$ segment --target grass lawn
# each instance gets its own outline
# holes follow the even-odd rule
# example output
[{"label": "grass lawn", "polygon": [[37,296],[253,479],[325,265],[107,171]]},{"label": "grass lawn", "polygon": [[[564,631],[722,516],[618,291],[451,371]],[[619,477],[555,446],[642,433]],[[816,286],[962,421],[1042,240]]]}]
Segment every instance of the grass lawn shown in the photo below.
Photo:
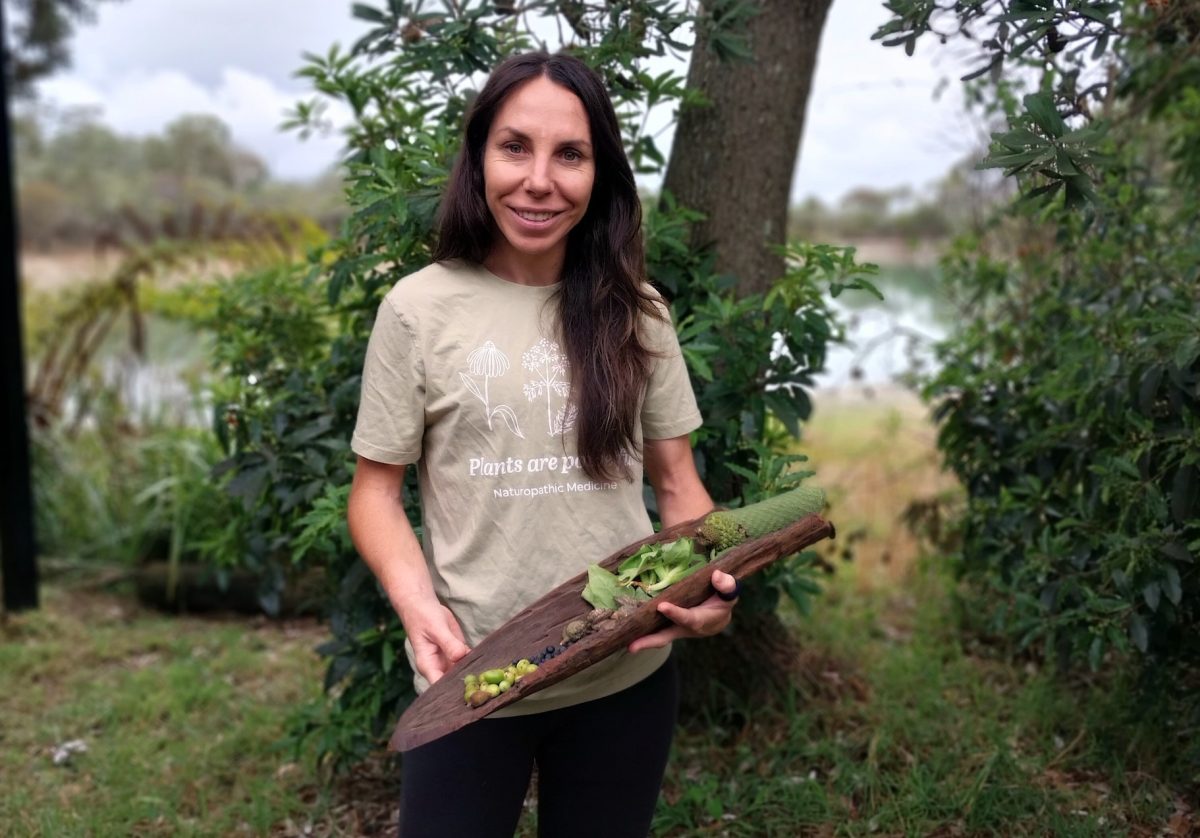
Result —
[{"label": "grass lawn", "polygon": [[[655,836],[913,836],[936,835],[1188,836],[1200,827],[1196,809],[1200,780],[1171,759],[1196,732],[1147,711],[1132,685],[1087,675],[1066,684],[1028,661],[1013,660],[963,633],[953,586],[942,570],[918,559],[919,547],[895,521],[905,503],[954,488],[937,469],[929,430],[911,403],[847,402],[817,415],[804,444],[832,501],[840,540],[826,554],[835,569],[809,618],[787,613],[803,649],[793,691],[773,707],[758,708],[740,730],[701,725],[678,736],[655,825]],[[387,835],[395,823],[396,773],[385,758],[370,760],[326,788],[310,761],[278,746],[292,712],[319,695],[323,667],[312,649],[326,637],[319,623],[166,616],[141,609],[126,596],[53,582],[45,586],[42,610],[0,620],[0,834],[19,836],[230,835],[319,836]],[[55,761],[55,752],[74,740],[87,747]],[[852,562],[841,557],[850,533],[856,533]],[[522,823],[522,835],[533,835],[533,812]]]},{"label": "grass lawn", "polygon": [[842,569],[809,619],[794,619],[805,656],[794,693],[780,707],[762,712],[742,731],[685,732],[680,738],[656,824],[661,835],[792,836],[942,835],[1185,836],[1200,824],[1186,798],[1186,782],[1175,790],[1160,775],[1156,747],[1171,747],[1171,737],[1128,721],[1135,702],[1129,689],[1119,684],[1079,682],[1069,689],[1036,666],[1006,661],[986,648],[963,643],[957,631],[948,583],[937,573],[918,569],[901,586],[863,589],[852,567]]},{"label": "grass lawn", "polygon": [[[321,664],[311,649],[324,634],[316,623],[276,624],[261,620],[175,618],[141,610],[126,598],[46,586],[42,610],[6,619],[0,632],[0,774],[5,778],[0,803],[0,832],[6,835],[70,836],[263,834],[305,806],[298,792],[307,780],[305,771],[276,749],[289,709],[320,694]],[[54,751],[72,741],[87,747],[55,764]]]}]

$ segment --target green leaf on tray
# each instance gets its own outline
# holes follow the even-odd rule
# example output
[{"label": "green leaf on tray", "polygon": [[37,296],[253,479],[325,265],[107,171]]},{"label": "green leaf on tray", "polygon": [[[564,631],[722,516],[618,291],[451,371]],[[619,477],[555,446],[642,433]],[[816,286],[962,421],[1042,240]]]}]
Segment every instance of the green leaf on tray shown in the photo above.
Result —
[{"label": "green leaf on tray", "polygon": [[581,595],[595,608],[617,609],[616,597],[623,594],[626,589],[621,586],[616,576],[604,569],[598,564],[591,564],[588,569],[588,582]]},{"label": "green leaf on tray", "polygon": [[695,553],[692,539],[684,537],[671,542],[645,545],[619,564],[615,575],[594,564],[588,569],[588,583],[582,594],[583,598],[596,608],[617,609],[620,605],[616,597],[630,597],[641,600],[647,599],[708,563],[706,558]]}]

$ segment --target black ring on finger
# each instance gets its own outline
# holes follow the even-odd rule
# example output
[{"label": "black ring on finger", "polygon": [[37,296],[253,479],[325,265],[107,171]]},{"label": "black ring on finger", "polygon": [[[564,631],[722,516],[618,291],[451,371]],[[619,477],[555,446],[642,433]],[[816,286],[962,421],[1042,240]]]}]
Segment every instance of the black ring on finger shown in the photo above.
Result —
[{"label": "black ring on finger", "polygon": [[716,589],[716,594],[722,601],[731,602],[735,600],[740,596],[741,588],[742,588],[740,580],[735,578],[735,586],[733,590],[729,592],[726,592]]}]

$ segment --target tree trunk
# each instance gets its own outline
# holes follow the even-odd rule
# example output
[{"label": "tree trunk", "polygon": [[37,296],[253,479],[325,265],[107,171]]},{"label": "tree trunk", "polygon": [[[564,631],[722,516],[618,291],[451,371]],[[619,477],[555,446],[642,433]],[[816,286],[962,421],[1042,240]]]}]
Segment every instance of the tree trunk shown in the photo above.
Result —
[{"label": "tree trunk", "polygon": [[694,245],[716,247],[716,269],[736,277],[741,293],[764,291],[784,272],[783,258],[772,249],[786,241],[790,190],[822,29],[831,0],[758,0],[759,13],[749,20],[744,36],[754,59],[721,61],[708,47],[707,40],[698,35],[688,72],[687,87],[702,92],[711,104],[683,109],[676,130],[664,185],[682,205],[703,212],[707,218],[694,229]]}]

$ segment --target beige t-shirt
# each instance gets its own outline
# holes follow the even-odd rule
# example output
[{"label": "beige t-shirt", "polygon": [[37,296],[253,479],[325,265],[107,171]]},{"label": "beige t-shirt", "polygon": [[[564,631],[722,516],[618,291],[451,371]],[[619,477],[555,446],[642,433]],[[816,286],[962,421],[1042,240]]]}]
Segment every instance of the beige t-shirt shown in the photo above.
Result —
[{"label": "beige t-shirt", "polygon": [[[631,481],[596,482],[581,471],[576,454],[576,408],[569,403],[570,371],[557,326],[557,286],[526,286],[508,282],[472,263],[437,263],[399,280],[381,302],[367,351],[353,451],[366,458],[389,464],[417,463],[423,520],[423,549],[436,594],[458,620],[471,646],[555,587],[620,548],[653,532],[642,498],[642,462],[630,461]],[[636,441],[677,437],[700,427],[701,419],[672,326],[647,317],[641,325],[655,356],[642,405]],[[669,648],[631,654],[621,651],[574,676],[493,714],[518,715],[562,707],[612,694],[648,676],[666,660]],[[421,693],[429,684],[417,673],[414,686]]]}]

